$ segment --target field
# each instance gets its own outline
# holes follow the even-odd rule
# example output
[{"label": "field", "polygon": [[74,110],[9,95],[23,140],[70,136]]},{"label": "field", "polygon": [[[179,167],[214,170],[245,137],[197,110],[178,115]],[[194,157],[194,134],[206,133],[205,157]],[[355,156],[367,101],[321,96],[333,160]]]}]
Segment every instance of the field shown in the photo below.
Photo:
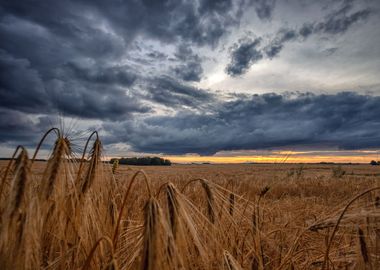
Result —
[{"label": "field", "polygon": [[367,165],[273,164],[213,165],[178,165],[157,167],[113,166],[101,161],[101,143],[98,138],[90,142],[88,152],[82,160],[72,153],[70,142],[58,134],[49,162],[34,162],[25,149],[19,148],[12,163],[1,161],[0,212],[0,269],[242,269],[380,269],[380,167]]}]

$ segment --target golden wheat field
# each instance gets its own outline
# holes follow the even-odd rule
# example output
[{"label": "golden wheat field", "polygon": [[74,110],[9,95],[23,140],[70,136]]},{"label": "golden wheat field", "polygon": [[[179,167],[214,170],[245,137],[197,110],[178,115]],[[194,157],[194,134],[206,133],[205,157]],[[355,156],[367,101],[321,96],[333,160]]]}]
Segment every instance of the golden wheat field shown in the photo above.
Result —
[{"label": "golden wheat field", "polygon": [[113,166],[102,161],[102,140],[94,133],[83,155],[73,152],[71,142],[57,130],[51,130],[56,132],[56,138],[48,162],[33,162],[33,153],[28,153],[24,148],[19,147],[12,162],[1,161],[0,206],[0,269],[229,269],[380,269],[380,170],[377,166],[355,165],[244,164],[240,165],[176,165],[161,167]]}]

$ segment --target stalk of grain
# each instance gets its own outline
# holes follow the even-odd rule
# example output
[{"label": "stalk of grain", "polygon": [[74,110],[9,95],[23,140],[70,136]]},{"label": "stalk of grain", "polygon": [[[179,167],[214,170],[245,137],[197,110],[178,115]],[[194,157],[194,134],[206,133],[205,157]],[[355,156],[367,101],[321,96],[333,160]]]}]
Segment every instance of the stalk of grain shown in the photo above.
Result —
[{"label": "stalk of grain", "polygon": [[22,151],[23,148],[24,147],[19,145],[14,152],[4,171],[4,173],[1,179],[0,190],[0,201],[1,203],[2,193],[3,195],[3,190],[5,186],[8,176],[10,172],[11,171],[13,166],[13,170],[15,166],[13,161],[14,161],[19,151]]},{"label": "stalk of grain", "polygon": [[19,148],[19,153],[14,163],[15,171],[14,176],[12,179],[8,197],[6,197],[4,212],[2,212],[0,230],[0,257],[4,256],[8,257],[8,260],[4,262],[0,259],[0,264],[4,264],[4,268],[22,268],[25,261],[25,254],[29,247],[27,242],[25,240],[26,218],[27,204],[26,197],[27,185],[30,181],[30,163],[26,149],[23,146]]},{"label": "stalk of grain", "polygon": [[98,139],[99,139],[98,133],[99,132],[95,131],[91,133],[87,140],[84,148],[82,154],[82,156],[79,163],[79,167],[78,169],[76,183],[80,182],[80,180],[82,173],[83,167],[85,163],[85,154],[86,156],[88,146],[93,136],[95,136],[97,140]]},{"label": "stalk of grain", "polygon": [[215,206],[215,202],[213,194],[210,186],[208,182],[203,179],[202,178],[201,183],[203,188],[206,194],[207,204],[207,212],[209,220],[213,225],[215,222],[215,214],[214,210]]},{"label": "stalk of grain", "polygon": [[119,160],[117,159],[115,159],[112,165],[112,174],[115,174],[119,164]]},{"label": "stalk of grain", "polygon": [[[81,270],[92,269],[91,266],[91,262],[94,256],[96,251],[97,251],[98,247],[100,247],[102,242],[106,242],[111,250],[111,262],[115,260],[115,264],[116,266],[116,261],[114,257],[114,253],[112,240],[107,237],[105,237],[103,236],[95,242],[95,243],[92,247],[82,267],[81,266]],[[110,266],[112,266],[112,264],[107,265]]]},{"label": "stalk of grain", "polygon": [[104,270],[119,270],[119,267],[117,262],[116,259],[113,258],[109,264],[105,266],[107,267],[104,268]]},{"label": "stalk of grain", "polygon": [[167,202],[169,219],[169,223],[174,239],[176,238],[178,226],[178,213],[177,211],[178,203],[176,199],[176,193],[172,184],[168,184],[166,190]]},{"label": "stalk of grain", "polygon": [[90,153],[90,163],[84,179],[82,184],[81,185],[80,193],[78,194],[85,194],[90,187],[94,181],[97,172],[97,168],[99,164],[101,161],[101,141],[97,138],[94,142],[93,146]]},{"label": "stalk of grain", "polygon": [[50,133],[54,131],[57,137],[57,139],[61,138],[61,131],[57,128],[53,127],[46,132],[45,133],[39,142],[37,146],[33,155],[31,163],[33,164],[38,153],[41,147],[43,142],[44,142],[46,138]]},{"label": "stalk of grain", "polygon": [[241,266],[239,264],[236,260],[228,251],[224,251],[223,258],[224,256],[224,261],[225,269],[228,270],[242,270]]},{"label": "stalk of grain", "polygon": [[152,194],[149,179],[145,172],[143,170],[139,170],[134,174],[127,187],[122,201],[118,216],[114,230],[112,239],[113,241],[114,249],[116,249],[118,241],[120,225],[124,210],[125,206],[126,206],[129,195],[132,189],[132,187],[136,180],[139,175],[142,175],[144,178],[144,182],[146,186],[149,196],[152,197]]},{"label": "stalk of grain", "polygon": [[28,157],[27,151],[23,147],[18,157],[16,163],[17,168],[15,176],[13,180],[13,184],[12,191],[13,195],[11,197],[11,204],[10,202],[11,208],[10,213],[11,217],[14,215],[15,211],[19,208],[21,204],[24,199],[24,194],[26,183],[30,181],[28,179],[30,175],[30,163]]},{"label": "stalk of grain", "polygon": [[256,208],[254,216],[254,222],[253,227],[255,234],[255,243],[258,254],[258,258],[259,268],[262,269],[264,268],[264,254],[261,236],[260,234],[261,232],[260,215],[260,204],[261,200],[267,193],[270,189],[269,186],[266,186],[260,191],[258,200],[256,206]]},{"label": "stalk of grain", "polygon": [[235,199],[235,195],[234,193],[230,193],[229,198],[229,213],[232,217],[234,212]]},{"label": "stalk of grain", "polygon": [[328,241],[326,249],[322,266],[322,270],[324,270],[329,267],[328,266],[330,250],[333,240],[340,224],[349,207],[357,200],[363,196],[371,192],[378,190],[380,190],[380,187],[375,187],[367,190],[359,194],[350,200],[343,209],[336,222],[332,233]]},{"label": "stalk of grain", "polygon": [[[197,265],[201,269],[205,268],[208,255],[201,241],[199,233],[199,224],[197,224],[190,212],[189,207],[195,207],[189,205],[189,202],[184,197],[172,183],[168,183],[166,186],[166,190],[170,231],[173,236],[176,250],[176,265],[178,265],[180,270],[183,266],[183,261],[187,261],[187,265]],[[194,253],[197,259],[197,262],[192,262],[191,253]]]},{"label": "stalk of grain", "polygon": [[372,269],[371,263],[370,260],[370,254],[369,254],[365,238],[363,231],[359,226],[358,228],[358,235],[360,251],[361,257],[364,263],[366,269]]},{"label": "stalk of grain", "polygon": [[159,236],[160,232],[159,225],[161,216],[160,215],[160,207],[157,200],[155,198],[151,197],[146,204],[144,208],[144,229],[143,252],[141,266],[141,270],[154,270],[158,265],[159,257],[157,253],[159,246]]},{"label": "stalk of grain", "polygon": [[[380,257],[380,228],[376,228],[374,229],[375,237],[375,256]],[[379,269],[380,261],[380,260],[375,260],[375,269]]]},{"label": "stalk of grain", "polygon": [[60,168],[61,168],[64,162],[66,157],[70,156],[70,143],[67,138],[60,137],[56,140],[52,156],[51,157],[48,162],[43,178],[45,182],[45,186],[43,194],[45,199],[49,198],[52,193],[54,189],[54,185],[59,175]]}]

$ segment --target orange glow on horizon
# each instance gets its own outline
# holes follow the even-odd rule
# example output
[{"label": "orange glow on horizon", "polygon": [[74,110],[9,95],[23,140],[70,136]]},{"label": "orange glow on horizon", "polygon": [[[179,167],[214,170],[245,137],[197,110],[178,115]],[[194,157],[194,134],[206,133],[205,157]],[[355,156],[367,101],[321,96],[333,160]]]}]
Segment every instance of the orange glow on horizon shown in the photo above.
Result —
[{"label": "orange glow on horizon", "polygon": [[306,152],[277,152],[276,154],[265,156],[266,155],[248,156],[241,155],[237,156],[215,156],[179,155],[162,156],[162,157],[170,160],[175,163],[246,163],[251,163],[249,162],[258,163],[318,163],[323,162],[346,163],[368,163],[372,160],[379,161],[379,155],[374,151],[358,151],[357,155],[345,155],[343,154],[339,155],[339,151],[333,155],[306,155],[310,152],[304,151]]},{"label": "orange glow on horizon", "polygon": [[[368,164],[371,160],[380,161],[380,150],[355,150],[351,151],[339,150],[301,151],[277,151],[273,150],[265,153],[259,151],[256,156],[254,152],[244,151],[240,151],[240,153],[234,152],[221,152],[211,156],[201,156],[196,154],[178,155],[171,155],[140,153],[136,153],[124,156],[125,157],[129,157],[158,156],[162,158],[168,159],[174,163],[182,163],[186,164],[193,163],[216,163],[221,164],[236,163],[234,164],[243,163],[319,163],[323,162],[336,163],[363,163]],[[120,156],[107,156],[103,159],[108,160],[112,158],[120,158]]]}]

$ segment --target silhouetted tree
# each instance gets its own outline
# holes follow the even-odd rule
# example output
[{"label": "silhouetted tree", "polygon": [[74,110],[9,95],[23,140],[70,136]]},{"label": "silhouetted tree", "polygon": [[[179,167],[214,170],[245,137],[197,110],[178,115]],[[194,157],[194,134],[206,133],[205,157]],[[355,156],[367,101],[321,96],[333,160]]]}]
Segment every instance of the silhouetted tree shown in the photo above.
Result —
[{"label": "silhouetted tree", "polygon": [[123,158],[117,159],[115,158],[110,160],[110,163],[114,164],[115,160],[118,160],[119,164],[130,165],[150,166],[170,166],[172,161],[158,157],[144,157],[136,158],[138,157],[134,157],[130,158]]},{"label": "silhouetted tree", "polygon": [[377,161],[373,160],[369,163],[372,165],[380,165],[380,162],[375,162]]}]

